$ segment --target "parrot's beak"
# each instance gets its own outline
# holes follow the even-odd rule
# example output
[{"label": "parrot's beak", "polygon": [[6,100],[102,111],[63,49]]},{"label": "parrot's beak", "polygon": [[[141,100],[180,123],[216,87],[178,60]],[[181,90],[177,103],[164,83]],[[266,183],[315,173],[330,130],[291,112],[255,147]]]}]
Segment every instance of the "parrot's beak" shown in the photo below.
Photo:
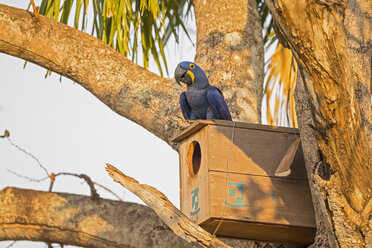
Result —
[{"label": "parrot's beak", "polygon": [[182,68],[181,67],[179,63],[175,70],[174,76],[177,82],[180,86],[182,86],[180,82],[181,82],[181,78],[185,77],[185,75],[187,71]]},{"label": "parrot's beak", "polygon": [[187,70],[183,69],[180,65],[180,64],[176,67],[175,71],[174,76],[178,84],[182,87],[181,82],[187,84],[187,85],[191,85],[192,84],[192,80],[190,76],[187,72]]}]

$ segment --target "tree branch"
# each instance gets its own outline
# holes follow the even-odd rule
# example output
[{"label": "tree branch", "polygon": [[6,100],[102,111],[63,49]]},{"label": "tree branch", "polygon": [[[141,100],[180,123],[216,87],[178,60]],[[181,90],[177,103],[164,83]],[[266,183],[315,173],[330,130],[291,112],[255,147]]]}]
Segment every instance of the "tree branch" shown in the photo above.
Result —
[{"label": "tree branch", "polygon": [[169,201],[166,196],[156,189],[148,185],[140,184],[134,179],[125,175],[112,165],[106,164],[107,165],[106,169],[112,178],[126,188],[139,197],[150,207],[154,210],[161,219],[179,236],[189,242],[197,242],[203,247],[211,247],[232,248],[215,237],[190,220]]},{"label": "tree branch", "polygon": [[[102,199],[95,201],[91,197],[64,193],[54,193],[7,187],[0,191],[0,240],[25,240],[46,242],[87,247],[103,248],[114,247],[158,248],[171,247],[196,248],[201,246],[195,243],[188,243],[173,233],[159,218],[152,209],[139,204]],[[277,247],[297,247],[270,243],[245,240],[231,239],[224,238],[223,241],[234,247],[250,248]]]},{"label": "tree branch", "polygon": [[88,247],[192,247],[168,229],[157,230],[157,227],[162,223],[153,211],[147,207],[138,204],[105,200],[93,200],[89,197],[62,193],[53,193],[13,188],[6,188],[0,192],[0,240],[28,240],[58,243]]},{"label": "tree branch", "polygon": [[182,117],[178,104],[178,98],[182,89],[175,84],[172,79],[165,79],[150,72],[135,64],[99,40],[85,33],[43,16],[35,18],[29,12],[0,4],[0,52],[15,56],[32,62],[69,78],[83,86],[105,104],[117,113],[137,123],[168,143],[173,135],[186,125]]}]

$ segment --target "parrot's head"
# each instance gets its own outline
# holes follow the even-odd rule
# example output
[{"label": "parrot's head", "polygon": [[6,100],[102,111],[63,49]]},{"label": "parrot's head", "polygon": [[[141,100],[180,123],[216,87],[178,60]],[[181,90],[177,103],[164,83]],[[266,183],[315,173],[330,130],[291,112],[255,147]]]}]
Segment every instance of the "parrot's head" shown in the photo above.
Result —
[{"label": "parrot's head", "polygon": [[181,82],[191,87],[202,88],[209,86],[209,83],[207,78],[205,74],[201,68],[196,64],[192,62],[187,61],[183,61],[178,64],[175,70],[174,76],[178,84],[181,85]]}]

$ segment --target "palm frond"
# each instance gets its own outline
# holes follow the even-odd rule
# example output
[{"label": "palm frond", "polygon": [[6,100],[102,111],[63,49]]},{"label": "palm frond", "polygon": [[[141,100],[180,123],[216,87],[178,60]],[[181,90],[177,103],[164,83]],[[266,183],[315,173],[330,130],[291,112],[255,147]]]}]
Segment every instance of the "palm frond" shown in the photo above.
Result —
[{"label": "palm frond", "polygon": [[[286,49],[278,42],[275,52],[267,62],[267,66],[266,79],[264,87],[264,91],[266,95],[267,117],[268,124],[273,125],[277,125],[298,127],[295,111],[294,90],[297,77],[297,64],[290,49]],[[286,115],[286,119],[282,117]],[[275,102],[273,107],[273,101]]]},{"label": "palm frond", "polygon": [[265,53],[267,53],[274,49],[276,50],[271,57],[267,60],[265,68],[266,72],[264,86],[264,96],[266,107],[266,115],[267,123],[271,125],[291,126],[296,127],[298,126],[295,110],[294,93],[294,89],[297,75],[297,64],[293,57],[291,50],[283,48],[283,47],[278,41],[273,26],[273,20],[270,14],[267,6],[264,0],[257,0],[258,10],[261,17],[261,23],[263,30]]},{"label": "palm frond", "polygon": [[91,34],[95,36],[125,56],[130,56],[132,60],[138,63],[138,53],[143,53],[143,67],[148,68],[150,59],[153,59],[157,65],[161,75],[163,75],[164,68],[168,75],[168,69],[164,49],[167,42],[171,36],[175,36],[177,43],[180,30],[181,28],[191,40],[186,28],[183,20],[190,14],[191,0],[83,0],[42,0],[39,12],[42,14],[66,24],[69,24],[69,20],[73,19],[72,27],[82,30],[87,30],[87,25],[88,9],[92,9],[93,20],[91,26]]}]

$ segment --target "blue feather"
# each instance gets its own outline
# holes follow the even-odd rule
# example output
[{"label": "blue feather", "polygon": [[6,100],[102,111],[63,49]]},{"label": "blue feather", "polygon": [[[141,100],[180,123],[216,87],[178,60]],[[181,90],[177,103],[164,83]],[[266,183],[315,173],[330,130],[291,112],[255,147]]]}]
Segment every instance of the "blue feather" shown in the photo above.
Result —
[{"label": "blue feather", "polygon": [[210,86],[207,92],[207,98],[210,105],[210,107],[214,115],[215,119],[232,120],[228,107],[226,103],[220,90],[214,86]]},{"label": "blue feather", "polygon": [[191,113],[191,107],[188,102],[186,98],[186,92],[182,92],[179,99],[179,103],[181,108],[182,113],[185,119],[190,119]]}]

